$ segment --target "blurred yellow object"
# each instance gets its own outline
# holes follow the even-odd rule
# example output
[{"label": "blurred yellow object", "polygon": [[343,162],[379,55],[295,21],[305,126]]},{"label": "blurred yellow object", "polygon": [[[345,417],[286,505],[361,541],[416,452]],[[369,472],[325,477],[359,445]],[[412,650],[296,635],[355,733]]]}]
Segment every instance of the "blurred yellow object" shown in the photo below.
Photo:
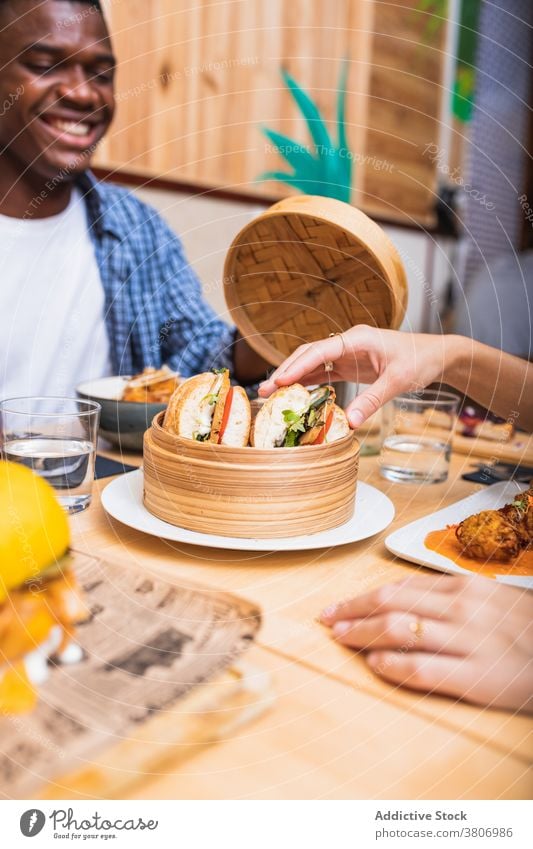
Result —
[{"label": "blurred yellow object", "polygon": [[66,553],[69,545],[69,529],[67,516],[57,500],[53,489],[48,483],[25,467],[16,463],[0,461],[0,604],[4,601],[9,591],[39,576],[43,571],[52,566]]},{"label": "blurred yellow object", "polygon": [[35,688],[30,681],[23,661],[19,661],[6,671],[0,678],[0,705],[3,715],[25,713],[30,711],[35,707],[37,700],[37,693]]},{"label": "blurred yellow object", "polygon": [[37,686],[46,679],[48,658],[63,653],[73,637],[75,623],[86,618],[87,613],[66,553],[69,546],[69,528],[67,516],[60,505],[51,486],[28,469],[15,463],[0,461],[0,710],[3,714],[28,712],[35,706],[37,699]]}]

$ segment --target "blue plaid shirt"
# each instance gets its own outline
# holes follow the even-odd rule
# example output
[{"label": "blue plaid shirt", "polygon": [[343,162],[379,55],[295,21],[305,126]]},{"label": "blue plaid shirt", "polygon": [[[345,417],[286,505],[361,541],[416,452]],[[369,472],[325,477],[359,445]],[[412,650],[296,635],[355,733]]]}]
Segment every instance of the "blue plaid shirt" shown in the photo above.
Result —
[{"label": "blue plaid shirt", "polygon": [[203,300],[198,279],[186,260],[181,243],[155,210],[142,202],[122,188],[98,182],[89,171],[77,179],[77,185],[84,197],[90,231],[106,300],[105,316],[110,344],[113,374],[135,374],[147,366],[159,367],[165,363],[186,377],[222,365],[233,369],[233,346],[236,331],[224,323]]}]

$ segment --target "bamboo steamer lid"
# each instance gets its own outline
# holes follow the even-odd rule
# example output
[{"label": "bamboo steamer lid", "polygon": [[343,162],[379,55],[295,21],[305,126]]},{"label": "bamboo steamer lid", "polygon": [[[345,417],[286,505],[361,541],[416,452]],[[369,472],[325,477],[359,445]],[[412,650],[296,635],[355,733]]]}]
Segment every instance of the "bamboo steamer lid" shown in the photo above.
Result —
[{"label": "bamboo steamer lid", "polygon": [[358,324],[365,324],[385,328],[398,328],[403,320],[407,303],[407,281],[401,258],[390,240],[379,226],[358,209],[335,199],[315,196],[296,196],[284,199],[262,213],[239,232],[228,251],[224,272],[226,302],[236,325],[251,347],[272,365],[278,365],[302,343],[315,341]]}]

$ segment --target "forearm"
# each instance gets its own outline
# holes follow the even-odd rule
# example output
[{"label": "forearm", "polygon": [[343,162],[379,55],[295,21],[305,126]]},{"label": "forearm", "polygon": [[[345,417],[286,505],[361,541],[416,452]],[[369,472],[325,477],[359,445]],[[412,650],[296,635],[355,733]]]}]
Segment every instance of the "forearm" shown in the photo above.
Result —
[{"label": "forearm", "polygon": [[504,419],[509,419],[527,431],[533,431],[533,365],[521,359],[467,338],[458,336],[446,336],[445,340],[444,371],[441,379]]}]

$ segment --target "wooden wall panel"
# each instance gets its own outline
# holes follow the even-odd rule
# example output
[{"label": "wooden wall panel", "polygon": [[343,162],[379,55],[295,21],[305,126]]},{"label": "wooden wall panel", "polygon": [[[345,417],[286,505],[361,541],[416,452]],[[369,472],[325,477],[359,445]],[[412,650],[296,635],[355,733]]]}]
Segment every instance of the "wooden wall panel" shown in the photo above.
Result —
[{"label": "wooden wall panel", "polygon": [[417,220],[425,220],[434,208],[437,179],[435,164],[425,152],[427,145],[438,143],[440,129],[439,120],[442,96],[443,52],[446,26],[442,23],[435,34],[430,34],[432,17],[414,10],[417,3],[412,0],[397,0],[393,3],[377,0],[374,4],[374,31],[368,101],[368,119],[366,143],[367,154],[390,163],[392,169],[383,172],[371,167],[365,169],[361,201],[363,206],[376,209],[386,214],[405,213]]},{"label": "wooden wall panel", "polygon": [[108,15],[119,61],[117,82],[118,114],[111,134],[99,153],[99,165],[127,167],[164,176],[280,196],[290,193],[290,189],[275,183],[256,183],[256,177],[264,170],[281,167],[280,159],[259,131],[263,124],[309,144],[306,127],[281,81],[280,69],[283,65],[312,93],[327,120],[334,121],[336,90],[342,56],[351,57],[347,111],[349,143],[356,157],[354,203],[369,208],[428,221],[433,201],[434,165],[421,153],[422,145],[436,139],[441,58],[438,51],[419,46],[420,16],[410,10],[416,0],[402,0],[393,4],[362,0],[226,0],[108,0]]}]

